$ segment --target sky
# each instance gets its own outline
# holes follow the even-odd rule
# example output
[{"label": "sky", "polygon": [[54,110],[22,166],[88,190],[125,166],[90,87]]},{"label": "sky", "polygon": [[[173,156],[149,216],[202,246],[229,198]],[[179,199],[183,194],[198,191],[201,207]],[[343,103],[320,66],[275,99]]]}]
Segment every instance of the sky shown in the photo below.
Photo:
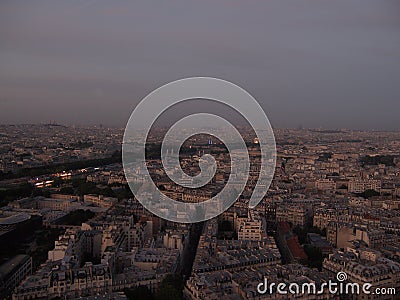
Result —
[{"label": "sky", "polygon": [[[62,0],[34,1],[4,0],[0,2],[0,124],[33,123],[56,121],[63,124],[125,126],[136,104],[153,90],[169,82],[186,77],[207,76],[228,80],[244,88],[260,102],[273,127],[351,128],[356,129],[399,130],[400,94],[400,2],[383,0],[288,0],[250,1],[228,0],[175,1]],[[186,105],[180,111],[191,113],[197,107]]]}]

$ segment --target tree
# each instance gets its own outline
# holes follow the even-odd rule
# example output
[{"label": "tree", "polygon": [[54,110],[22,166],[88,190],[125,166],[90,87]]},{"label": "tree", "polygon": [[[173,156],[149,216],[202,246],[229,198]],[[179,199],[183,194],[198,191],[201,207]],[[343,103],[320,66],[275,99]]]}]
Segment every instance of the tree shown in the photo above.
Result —
[{"label": "tree", "polygon": [[376,196],[379,196],[380,195],[379,192],[376,191],[372,189],[369,189],[367,190],[362,193],[360,193],[356,194],[366,199]]},{"label": "tree", "polygon": [[32,185],[28,183],[22,183],[16,187],[8,188],[4,188],[0,189],[0,207],[8,205],[8,203],[16,199],[27,197],[31,196],[34,189]]},{"label": "tree", "polygon": [[298,236],[299,240],[299,243],[302,244],[302,245],[307,243],[307,234],[310,233],[315,233],[324,236],[326,236],[326,230],[320,230],[319,228],[312,226],[307,226],[303,228],[299,226],[297,226],[293,228],[293,233],[294,233]]},{"label": "tree", "polygon": [[230,221],[226,220],[222,220],[224,221],[220,222],[219,227],[219,231],[233,231],[232,225]]},{"label": "tree", "polygon": [[71,187],[63,187],[60,189],[60,193],[63,194],[73,195],[74,193],[74,189]]},{"label": "tree", "polygon": [[52,178],[53,180],[52,187],[59,187],[63,182],[63,180],[59,177],[54,177]]},{"label": "tree", "polygon": [[154,300],[154,296],[149,289],[145,286],[139,286],[133,289],[125,289],[124,294],[125,292],[125,294],[129,300]]},{"label": "tree", "polygon": [[308,266],[312,268],[317,268],[320,270],[321,270],[323,261],[324,259],[322,253],[320,249],[314,246],[310,245],[304,245],[304,249],[308,257]]},{"label": "tree", "polygon": [[183,282],[182,277],[176,274],[168,274],[162,281],[156,295],[156,299],[159,300],[182,300],[183,298],[183,292],[182,294],[183,286]]},{"label": "tree", "polygon": [[78,210],[72,211],[58,220],[57,224],[69,225],[80,226],[81,224],[94,217],[95,213],[89,210],[85,210],[79,209]]}]

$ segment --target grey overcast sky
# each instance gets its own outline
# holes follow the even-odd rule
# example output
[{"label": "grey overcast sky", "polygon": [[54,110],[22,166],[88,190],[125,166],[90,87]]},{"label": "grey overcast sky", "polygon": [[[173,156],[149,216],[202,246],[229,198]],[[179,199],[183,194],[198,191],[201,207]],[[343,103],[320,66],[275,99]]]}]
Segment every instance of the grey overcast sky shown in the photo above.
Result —
[{"label": "grey overcast sky", "polygon": [[212,76],[232,81],[249,91],[261,104],[275,127],[308,127],[400,130],[400,1],[372,0],[344,0],[248,1],[238,0],[164,1],[68,0],[29,1],[1,0],[0,5],[0,123],[32,123],[54,121],[70,124],[101,124],[115,126],[124,126],[136,104],[148,93],[161,85],[180,78],[196,76]]}]

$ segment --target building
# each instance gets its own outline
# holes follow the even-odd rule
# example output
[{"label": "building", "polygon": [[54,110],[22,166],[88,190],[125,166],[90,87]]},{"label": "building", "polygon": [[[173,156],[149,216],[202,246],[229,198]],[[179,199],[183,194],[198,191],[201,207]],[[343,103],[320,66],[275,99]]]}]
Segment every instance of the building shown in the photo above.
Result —
[{"label": "building", "polygon": [[168,249],[176,249],[180,251],[180,253],[182,253],[184,246],[184,236],[181,234],[174,233],[169,231],[169,232],[164,233],[163,238],[163,246]]},{"label": "building", "polygon": [[373,248],[379,249],[384,246],[385,238],[385,233],[383,230],[375,229],[370,229],[366,227],[362,226],[358,226],[352,225],[348,223],[343,223],[331,222],[328,227],[327,232],[327,238],[331,245],[335,246],[335,247],[344,249],[348,247],[352,246],[354,241],[361,241],[365,243],[368,247]]},{"label": "building", "polygon": [[285,222],[279,222],[277,230],[278,234],[277,241],[283,257],[286,262],[299,262],[307,260],[307,256],[304,250],[299,243],[298,238],[292,231],[289,223]]},{"label": "building", "polygon": [[314,212],[313,219],[313,226],[318,228],[322,230],[327,228],[329,223],[332,221],[350,222],[351,221],[351,217],[349,213],[348,208],[344,208],[338,207],[333,208],[329,207],[331,208],[319,208]]},{"label": "building", "polygon": [[336,189],[336,182],[331,179],[320,179],[315,182],[315,188],[319,190],[328,191],[335,191]]},{"label": "building", "polygon": [[[375,252],[373,253],[369,250],[356,250],[352,249],[352,251],[340,252],[342,251],[336,251],[323,261],[323,267],[324,269],[333,273],[344,272],[346,273],[349,281],[360,284],[371,283],[374,289],[379,288],[398,288],[400,285],[400,264],[391,260],[381,256]],[[360,293],[360,295],[353,295],[354,299],[358,299],[362,300],[367,299],[397,299],[398,295],[369,295]]]},{"label": "building", "polygon": [[61,260],[67,259],[68,260],[73,259],[76,261],[80,261],[83,253],[83,232],[78,232],[74,230],[67,230],[64,234],[59,236],[59,239],[55,241],[55,245],[54,249],[48,252],[48,260],[55,262]]},{"label": "building", "polygon": [[265,235],[264,231],[262,229],[262,224],[261,220],[248,220],[243,222],[242,222],[239,228],[238,235],[238,240],[240,240],[261,241]]},{"label": "building", "polygon": [[18,286],[15,291],[12,298],[14,300],[19,300],[41,298],[49,299],[60,297],[67,299],[85,297],[100,294],[106,294],[112,292],[112,278],[110,270],[106,265],[101,264],[95,265],[89,262],[85,263],[84,267],[79,267],[69,264],[62,264],[61,262],[54,264],[48,264],[34,275],[29,277]]},{"label": "building", "polygon": [[54,197],[48,198],[41,196],[30,198],[25,198],[14,201],[11,206],[18,209],[47,209],[54,210],[67,211],[72,208],[80,205],[79,201],[79,197],[75,196],[58,194],[54,194],[53,193]]},{"label": "building", "polygon": [[301,206],[297,205],[279,205],[276,210],[276,221],[277,223],[282,222],[286,222],[290,223],[294,226],[303,226],[306,224],[307,220],[307,212],[305,208]]},{"label": "building", "polygon": [[41,228],[42,224],[42,216],[38,214],[34,213],[30,214],[22,212],[3,211],[0,215],[0,251],[7,252],[11,248],[18,246],[20,242],[29,237],[33,234],[35,230]]},{"label": "building", "polygon": [[57,199],[53,198],[37,197],[36,200],[37,201],[36,206],[39,209],[47,209],[54,210],[67,211],[73,207],[75,206],[79,206],[79,204],[75,198]]},{"label": "building", "polygon": [[117,198],[110,197],[106,197],[102,195],[96,195],[91,194],[87,195],[84,195],[84,203],[90,205],[92,205],[100,207],[110,207],[114,205],[118,200]]},{"label": "building", "polygon": [[327,255],[333,252],[333,248],[327,240],[327,239],[318,234],[314,233],[308,233],[307,236],[307,238],[310,244],[315,247],[319,249],[323,255]]},{"label": "building", "polygon": [[348,191],[354,193],[361,193],[367,190],[371,190],[380,191],[381,187],[381,182],[380,180],[366,179],[353,179],[348,182]]},{"label": "building", "polygon": [[32,273],[32,258],[27,255],[16,255],[0,266],[0,297],[4,298],[12,292],[26,277]]}]

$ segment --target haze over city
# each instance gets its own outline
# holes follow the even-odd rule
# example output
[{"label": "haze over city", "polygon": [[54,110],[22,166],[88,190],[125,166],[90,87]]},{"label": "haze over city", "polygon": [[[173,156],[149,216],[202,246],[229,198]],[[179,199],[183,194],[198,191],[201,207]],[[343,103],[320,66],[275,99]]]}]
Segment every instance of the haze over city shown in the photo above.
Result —
[{"label": "haze over city", "polygon": [[[136,104],[151,91],[166,83],[182,78],[196,76],[211,76],[231,81],[246,89],[260,102],[274,127],[308,127],[398,130],[400,59],[400,4],[395,1],[267,1],[263,2],[225,1],[170,1],[166,2],[144,1],[138,2],[100,1],[1,1],[0,6],[0,120],[1,124],[55,122],[68,124],[124,126]],[[193,106],[187,105],[180,112],[192,112]]]}]

